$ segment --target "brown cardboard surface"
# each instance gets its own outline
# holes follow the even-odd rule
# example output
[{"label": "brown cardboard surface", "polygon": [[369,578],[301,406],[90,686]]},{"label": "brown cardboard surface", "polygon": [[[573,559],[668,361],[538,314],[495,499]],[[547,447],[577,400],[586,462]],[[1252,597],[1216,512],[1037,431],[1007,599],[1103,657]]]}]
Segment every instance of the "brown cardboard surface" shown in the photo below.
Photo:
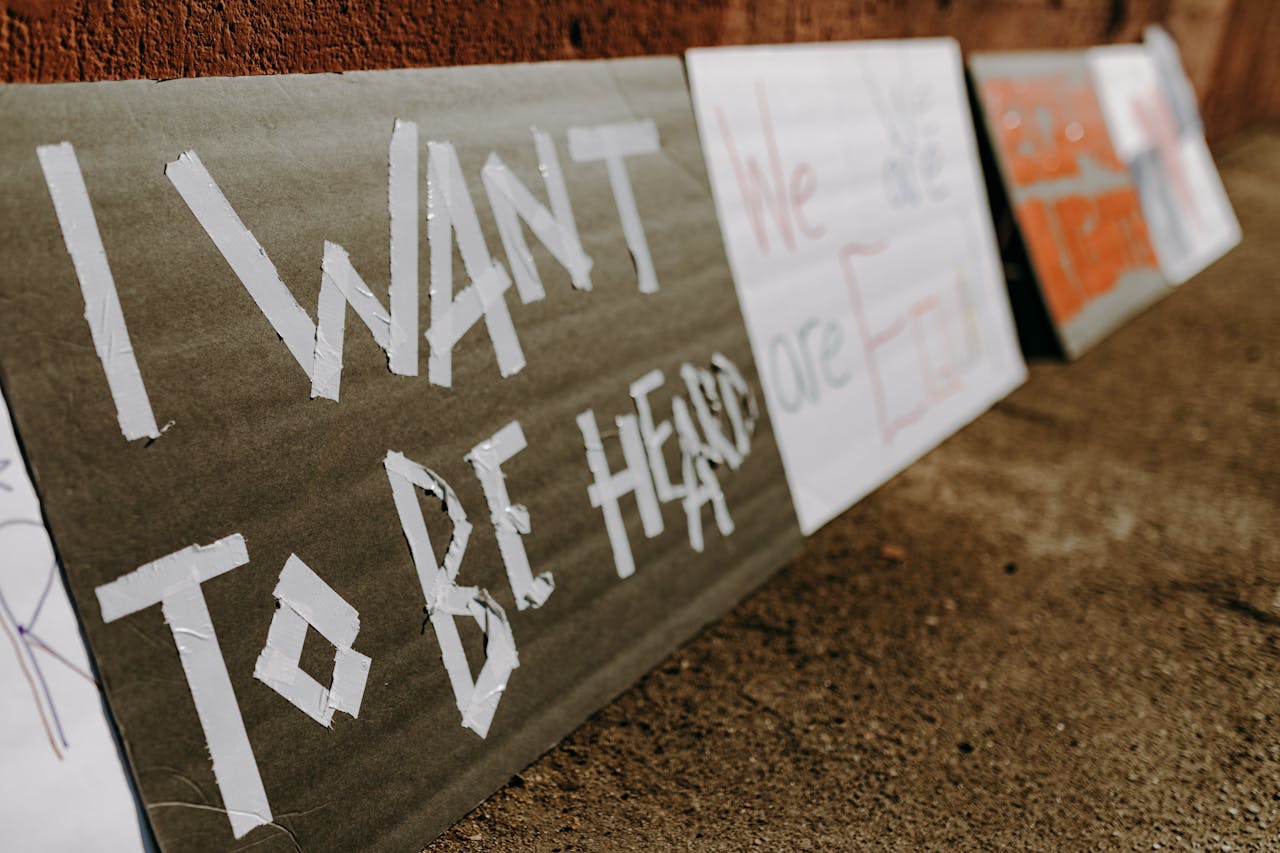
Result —
[{"label": "brown cardboard surface", "polygon": [[[664,504],[665,533],[645,540],[631,498],[622,501],[638,572],[626,581],[616,576],[601,514],[586,499],[591,479],[574,415],[594,408],[615,471],[623,465],[611,417],[633,411],[627,385],[655,367],[667,374],[654,406],[665,416],[683,362],[706,367],[714,351],[726,353],[759,388],[720,241],[681,67],[676,59],[283,77],[9,87],[0,90],[0,372],[54,537],[157,837],[164,848],[413,849],[424,843],[793,554],[800,539],[767,417],[758,419],[752,452],[740,470],[718,472],[737,531],[722,538],[705,509],[706,551],[690,550],[681,506]],[[164,175],[164,164],[193,148],[313,319],[324,239],[340,243],[385,305],[387,277],[387,147],[395,118],[418,122],[422,176],[428,139],[455,143],[494,259],[506,262],[478,176],[491,149],[544,201],[529,127],[550,131],[557,144],[596,289],[575,292],[564,270],[530,238],[548,297],[531,305],[506,297],[528,365],[503,380],[482,324],[455,347],[452,390],[429,384],[422,342],[419,377],[393,376],[365,328],[348,312],[341,403],[309,399],[309,381]],[[187,683],[159,606],[104,625],[93,590],[151,560],[235,533],[246,536],[251,562],[202,586],[276,822],[233,843]],[[520,658],[486,741],[462,728],[382,466],[387,450],[398,450],[449,480],[475,526],[458,582],[488,588],[510,617]],[[361,613],[355,648],[373,659],[359,720],[340,714],[326,731],[252,675],[275,606],[272,589],[289,554],[296,553]],[[84,305],[36,157],[37,144],[74,143],[157,420],[173,425],[154,442],[125,442],[83,317]],[[533,532],[524,540],[534,572],[553,571],[557,589],[541,610],[515,610],[484,501],[464,454],[514,418],[521,422],[530,446],[504,466],[512,499],[529,507]],[[661,288],[654,296],[639,293],[603,164],[573,164],[566,154],[566,128],[640,118],[657,122],[663,153],[628,159],[630,174]],[[428,325],[426,223],[420,235],[421,327]],[[326,654],[309,647],[302,663],[324,684]],[[427,514],[437,554],[448,535],[442,516]],[[463,629],[478,668],[479,633],[468,623]],[[466,283],[455,260],[455,293]]]}]

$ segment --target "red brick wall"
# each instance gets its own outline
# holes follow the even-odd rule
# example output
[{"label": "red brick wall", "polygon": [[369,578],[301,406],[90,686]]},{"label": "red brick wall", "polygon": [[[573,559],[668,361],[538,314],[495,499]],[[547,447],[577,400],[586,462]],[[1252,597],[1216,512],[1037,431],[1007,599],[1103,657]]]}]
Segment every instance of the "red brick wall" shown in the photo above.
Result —
[{"label": "red brick wall", "polygon": [[[1272,0],[755,0],[593,2],[589,0],[508,1],[388,0],[367,3],[283,0],[254,3],[223,0],[160,0],[146,5],[136,0],[0,0],[0,81],[56,81],[322,71],[678,53],[689,46],[952,34],[967,50],[1075,46],[1136,39],[1147,22],[1162,21],[1181,42],[1189,70],[1202,95],[1210,90],[1225,101],[1206,110],[1211,130],[1236,128],[1253,117],[1255,108],[1214,82],[1221,68],[1234,81],[1246,76],[1256,56],[1276,56],[1275,44],[1260,38],[1255,20],[1279,22]],[[1231,64],[1222,62],[1223,36],[1230,31],[1245,53]]]}]

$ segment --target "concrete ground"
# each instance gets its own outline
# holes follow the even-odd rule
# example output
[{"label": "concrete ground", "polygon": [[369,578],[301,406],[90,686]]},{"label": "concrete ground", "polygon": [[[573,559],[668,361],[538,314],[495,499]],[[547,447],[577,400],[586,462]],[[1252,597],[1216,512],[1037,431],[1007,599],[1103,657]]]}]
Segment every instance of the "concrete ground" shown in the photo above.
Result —
[{"label": "concrete ground", "polygon": [[802,556],[431,845],[431,851],[934,849],[1280,849],[1280,292],[1280,138],[1279,134],[1253,136],[1225,155],[1221,167],[1246,235],[1242,246],[1074,364],[1035,363],[1025,387],[811,538]]}]

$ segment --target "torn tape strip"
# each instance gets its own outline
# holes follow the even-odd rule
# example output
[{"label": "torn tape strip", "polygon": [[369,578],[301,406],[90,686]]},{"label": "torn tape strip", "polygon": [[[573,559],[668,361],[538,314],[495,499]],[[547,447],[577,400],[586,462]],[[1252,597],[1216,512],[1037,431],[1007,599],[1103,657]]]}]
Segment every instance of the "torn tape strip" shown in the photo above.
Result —
[{"label": "torn tape strip", "polygon": [[419,127],[413,122],[396,119],[389,148],[388,197],[390,220],[390,341],[387,347],[390,370],[397,375],[414,376],[418,374],[419,258]]},{"label": "torn tape strip", "polygon": [[194,151],[187,151],[165,166],[165,174],[180,194],[194,215],[306,374],[311,377],[316,337],[315,325],[287,288],[263,248],[239,217]]},{"label": "torn tape strip", "polygon": [[[336,709],[357,717],[370,665],[370,658],[351,649],[359,630],[359,613],[297,556],[292,554],[285,565],[273,594],[281,602],[271,622],[266,643],[257,661],[254,675],[322,725],[329,727]],[[335,664],[330,688],[326,689],[299,666],[308,627],[314,628],[335,647]]]},{"label": "torn tape strip", "polygon": [[71,258],[85,303],[85,313],[96,352],[106,374],[109,389],[115,405],[120,429],[127,440],[158,437],[160,433],[132,347],[116,288],[85,184],[73,146],[68,142],[38,147],[36,152],[50,193],[66,247]]},{"label": "torn tape strip", "polygon": [[201,584],[248,562],[247,545],[242,535],[236,534],[207,545],[194,545],[142,566],[130,573],[102,586],[97,587],[95,591],[102,613],[103,621],[108,623],[140,611],[161,602],[167,594],[193,584]]},{"label": "torn tape strip", "polygon": [[734,362],[719,352],[714,352],[711,359],[713,369],[720,387],[720,395],[734,434],[735,447],[740,455],[744,457],[750,453],[751,441],[758,417],[758,406],[753,392]]},{"label": "torn tape strip", "polygon": [[554,579],[550,571],[533,576],[521,536],[531,533],[528,509],[523,505],[511,503],[501,466],[528,446],[519,421],[512,421],[488,439],[477,445],[465,458],[472,464],[485,496],[501,555],[518,609],[539,608],[554,591]]},{"label": "torn tape strip", "polygon": [[432,588],[436,580],[433,570],[438,566],[414,488],[420,488],[439,499],[453,526],[451,537],[442,566],[450,583],[456,578],[472,527],[458,498],[449,485],[438,475],[395,451],[389,451],[384,461],[398,514],[410,548],[422,588],[428,597],[428,607],[436,604]]},{"label": "torn tape strip", "polygon": [[379,346],[390,353],[392,345],[392,320],[354,268],[346,251],[338,245],[325,240],[312,375],[312,396],[338,401],[343,360],[346,309],[348,304],[354,309]]},{"label": "torn tape strip", "polygon": [[724,536],[731,535],[734,527],[723,493],[711,464],[708,449],[699,438],[687,405],[683,398],[677,396],[672,400],[673,416],[682,453],[682,469],[684,481],[684,505],[691,546],[697,552],[704,551],[704,540],[701,516],[702,507],[710,502],[720,533]]},{"label": "torn tape strip", "polygon": [[384,309],[355,269],[345,249],[326,240],[324,247],[318,317],[314,323],[284,284],[266,252],[236,213],[193,150],[166,165],[166,175],[312,382],[312,396],[338,400],[343,358],[346,304],[350,304],[387,355],[391,372],[401,375],[418,374],[418,132],[415,123],[395,121],[388,156],[388,202],[390,218],[391,283],[389,290],[390,310]]},{"label": "torn tape strip", "polygon": [[591,290],[590,273],[592,262],[583,250],[554,143],[549,135],[534,128],[533,133],[536,151],[551,207],[549,212],[514,175],[496,153],[491,153],[482,171],[482,178],[522,302],[528,303],[544,299],[545,291],[533,257],[520,226],[520,219],[524,220],[539,240],[570,275],[573,286],[583,290]]},{"label": "torn tape strip", "polygon": [[519,664],[515,643],[509,622],[503,610],[486,590],[473,591],[468,602],[468,611],[486,636],[486,662],[476,679],[474,687],[465,707],[459,702],[464,724],[482,737],[486,737],[511,673]]},{"label": "torn tape strip", "polygon": [[663,446],[673,432],[673,427],[668,419],[655,424],[648,395],[663,385],[665,380],[662,370],[654,369],[630,385],[630,393],[637,409],[639,430],[648,458],[657,496],[660,501],[666,503],[683,497],[682,489],[672,484],[664,453]]},{"label": "torn tape strip", "polygon": [[[431,265],[430,274],[431,326],[426,335],[430,348],[428,375],[430,383],[444,387],[452,386],[452,348],[482,315],[485,321],[502,376],[507,377],[524,369],[525,359],[504,297],[512,282],[503,267],[493,261],[488,251],[455,149],[448,143],[428,142],[428,235]],[[453,295],[453,240],[455,236],[470,283],[455,299]]]},{"label": "torn tape strip", "polygon": [[304,617],[288,604],[277,607],[269,627],[267,642],[255,668],[255,677],[265,680],[291,684],[299,673],[296,663],[303,651],[308,625]]},{"label": "torn tape strip", "polygon": [[383,307],[354,267],[345,248],[325,240],[312,378],[312,396],[338,400],[342,368],[346,306],[350,305],[388,356],[389,369],[396,375],[413,376],[418,374],[418,130],[415,123],[395,120],[388,156],[388,200],[390,219],[390,264],[389,311]]},{"label": "torn tape strip", "polygon": [[290,605],[282,602],[273,615],[266,643],[255,664],[254,677],[266,684],[317,722],[327,727],[331,725],[332,713],[329,709],[328,690],[299,666],[308,627],[307,620]]},{"label": "torn tape strip", "polygon": [[639,290],[645,294],[657,292],[659,285],[634,195],[625,157],[659,153],[660,143],[656,123],[647,119],[638,122],[607,124],[586,128],[569,128],[568,135],[570,157],[577,163],[604,161],[627,245],[635,262]]},{"label": "torn tape strip", "polygon": [[642,522],[642,528],[647,538],[654,538],[663,532],[664,527],[661,512],[647,468],[647,457],[640,434],[636,416],[632,415],[616,416],[615,421],[619,431],[619,436],[628,470],[635,472],[636,496]]},{"label": "torn tape strip", "polygon": [[164,619],[171,629],[211,757],[214,774],[235,838],[240,838],[256,826],[271,822],[272,814],[200,584],[248,562],[245,539],[237,533],[206,546],[192,546],[145,565],[95,590],[105,622],[110,623],[160,602]]},{"label": "torn tape strip", "polygon": [[332,711],[341,711],[357,718],[367,682],[372,660],[365,655],[348,648],[339,648],[335,654],[335,663],[332,683],[329,691],[328,706]]},{"label": "torn tape strip", "polygon": [[199,586],[192,584],[165,597],[162,607],[165,620],[173,632],[184,671],[192,693],[210,753],[216,781],[229,817],[234,837],[240,838],[256,826],[271,822],[270,808],[203,594]]},{"label": "torn tape strip", "polygon": [[278,599],[287,603],[335,647],[349,647],[353,644],[360,627],[358,612],[300,559],[295,555],[291,555],[283,569],[273,594]]},{"label": "torn tape strip", "polygon": [[[499,701],[512,672],[519,664],[515,643],[506,614],[485,590],[457,585],[456,578],[472,528],[451,487],[437,474],[393,451],[389,451],[384,462],[397,510],[424,594],[429,615],[464,726],[486,738]],[[415,489],[420,488],[441,500],[454,527],[443,565],[437,564]],[[486,634],[486,657],[480,673],[474,680],[454,621],[457,616],[471,616]]]},{"label": "torn tape strip", "polygon": [[583,437],[588,467],[595,481],[587,489],[591,505],[601,509],[614,558],[615,569],[619,577],[626,578],[634,574],[635,564],[618,499],[629,493],[634,494],[641,516],[643,529],[648,539],[659,535],[663,529],[661,511],[648,470],[648,463],[635,416],[620,416],[616,420],[623,449],[626,468],[611,474],[594,413],[589,409],[577,416],[576,421]]},{"label": "torn tape strip", "polygon": [[681,366],[680,372],[688,391],[690,401],[705,439],[703,443],[705,452],[713,462],[726,464],[735,471],[742,464],[742,456],[737,450],[735,445],[724,434],[718,413],[723,409],[715,379],[711,372],[686,363]]},{"label": "torn tape strip", "polygon": [[570,273],[572,286],[582,290],[592,290],[592,285],[589,275],[594,263],[583,249],[555,144],[550,134],[532,128],[539,170],[543,176],[554,217],[561,230],[566,258],[562,263]]}]

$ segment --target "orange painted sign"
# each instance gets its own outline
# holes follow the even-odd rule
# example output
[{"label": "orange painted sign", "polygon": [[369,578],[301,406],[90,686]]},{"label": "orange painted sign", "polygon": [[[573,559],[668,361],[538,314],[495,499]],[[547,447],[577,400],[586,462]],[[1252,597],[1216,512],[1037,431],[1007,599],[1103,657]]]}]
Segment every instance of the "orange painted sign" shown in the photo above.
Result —
[{"label": "orange painted sign", "polygon": [[995,145],[999,148],[1012,183],[1015,214],[1051,314],[1058,324],[1072,320],[1094,299],[1113,290],[1122,277],[1131,270],[1157,267],[1136,190],[1111,144],[1099,104],[1087,77],[1079,81],[1066,72],[1025,79],[986,79],[980,89],[989,116]]},{"label": "orange painted sign", "polygon": [[[1084,50],[974,54],[969,62],[987,138],[999,169],[1009,213],[1016,224],[1006,261],[1012,291],[1028,288],[1037,296],[1065,357],[1074,359],[1137,313],[1168,293],[1132,164],[1116,144]],[[1036,316],[1019,316],[1029,331],[1042,325]],[[1035,313],[1034,298],[1023,310]]]}]

